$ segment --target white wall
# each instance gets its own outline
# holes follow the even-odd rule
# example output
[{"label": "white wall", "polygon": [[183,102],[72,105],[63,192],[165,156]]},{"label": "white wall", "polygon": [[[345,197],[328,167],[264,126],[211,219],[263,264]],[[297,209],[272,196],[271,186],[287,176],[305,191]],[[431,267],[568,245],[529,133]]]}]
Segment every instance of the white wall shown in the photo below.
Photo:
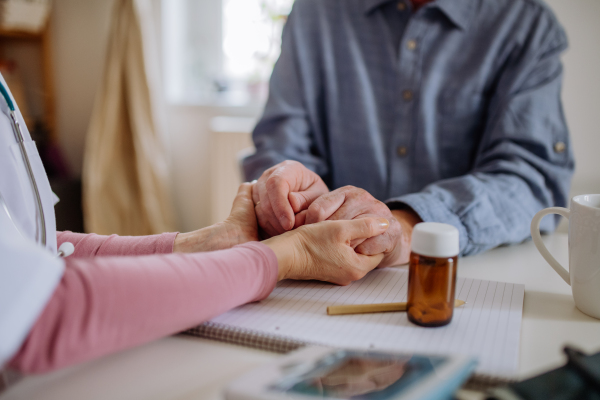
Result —
[{"label": "white wall", "polygon": [[547,0],[567,32],[570,46],[563,58],[565,71],[564,81],[563,98],[568,125],[571,132],[576,160],[576,169],[571,194],[600,193],[600,37],[600,0]]},{"label": "white wall", "polygon": [[172,105],[170,109],[169,117],[170,137],[171,175],[172,198],[174,202],[178,229],[183,232],[206,226],[212,222],[211,211],[211,198],[210,193],[212,168],[211,159],[210,123],[213,117],[226,115],[251,117],[259,114],[261,110],[257,108],[245,108],[233,107],[227,108]]},{"label": "white wall", "polygon": [[[81,172],[82,152],[95,94],[102,71],[107,37],[113,0],[54,0],[52,18],[54,37],[54,54],[57,101],[58,132],[61,145],[73,170],[77,173]],[[573,185],[573,193],[600,193],[600,157],[596,154],[600,148],[600,19],[600,0],[547,0],[568,32],[570,48],[564,57],[565,75],[563,98],[568,122],[572,133],[577,169]],[[260,111],[256,109],[223,108],[171,105],[169,109],[170,149],[172,164],[172,195],[178,220],[178,230],[185,231],[210,224],[210,195],[209,191],[210,175],[209,122],[211,117],[218,115],[254,116]]]}]

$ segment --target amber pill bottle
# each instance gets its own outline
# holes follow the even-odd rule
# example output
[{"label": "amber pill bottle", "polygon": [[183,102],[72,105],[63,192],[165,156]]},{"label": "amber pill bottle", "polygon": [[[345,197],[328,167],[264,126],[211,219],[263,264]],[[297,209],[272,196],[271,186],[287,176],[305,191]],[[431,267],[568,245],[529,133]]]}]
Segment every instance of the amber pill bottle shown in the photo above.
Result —
[{"label": "amber pill bottle", "polygon": [[457,265],[459,249],[459,231],[454,227],[447,224],[427,222],[418,224],[413,228],[409,272],[407,314],[409,320],[418,325],[428,327],[444,326],[450,323],[452,319],[454,306]]}]

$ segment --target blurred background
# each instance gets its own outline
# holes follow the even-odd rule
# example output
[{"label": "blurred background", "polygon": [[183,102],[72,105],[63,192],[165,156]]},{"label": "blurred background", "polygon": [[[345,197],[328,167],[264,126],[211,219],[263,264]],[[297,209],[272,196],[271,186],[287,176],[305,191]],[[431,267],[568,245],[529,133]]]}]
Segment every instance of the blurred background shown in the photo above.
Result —
[{"label": "blurred background", "polygon": [[[226,217],[241,177],[238,159],[251,150],[250,132],[260,114],[268,92],[268,78],[279,53],[281,29],[294,0],[144,0],[146,4],[139,16],[143,40],[153,34],[152,48],[157,51],[154,59],[145,58],[145,65],[156,69],[155,74],[146,74],[158,100],[155,105],[161,117],[155,126],[156,138],[164,148],[166,167],[155,174],[164,178],[165,199],[173,213],[168,226],[181,232],[205,227]],[[115,48],[110,43],[116,36],[115,7],[122,0],[11,0],[1,3],[28,3],[37,10],[28,9],[26,22],[17,20],[20,14],[8,15],[5,7],[0,35],[0,68],[26,117],[50,175],[52,188],[62,200],[57,206],[58,229],[84,230],[81,196],[81,178],[84,174],[84,157],[88,135],[103,117],[97,105],[106,95],[105,81],[108,57]],[[600,0],[547,0],[565,28],[571,45],[564,55],[565,73],[563,99],[567,120],[571,131],[577,166],[571,194],[600,193],[600,45]],[[39,21],[31,21],[36,14]]]}]

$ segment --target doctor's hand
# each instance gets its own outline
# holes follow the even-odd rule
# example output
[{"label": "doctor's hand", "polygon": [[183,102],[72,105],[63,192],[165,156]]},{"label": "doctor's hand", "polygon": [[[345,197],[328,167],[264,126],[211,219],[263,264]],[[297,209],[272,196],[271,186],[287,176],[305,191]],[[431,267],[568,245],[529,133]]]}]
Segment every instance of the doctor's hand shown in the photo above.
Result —
[{"label": "doctor's hand", "polygon": [[411,210],[390,210],[387,205],[376,199],[365,190],[351,186],[346,186],[323,195],[314,201],[308,208],[303,218],[306,224],[311,224],[327,220],[353,220],[370,217],[389,219],[390,225],[385,234],[376,237],[357,240],[351,244],[356,247],[356,252],[365,255],[371,255],[383,253],[384,257],[379,267],[403,264],[408,262],[410,254],[412,229],[415,224],[421,221],[420,217]]},{"label": "doctor's hand", "polygon": [[379,264],[383,258],[383,254],[365,255],[356,253],[351,242],[377,237],[385,232],[389,226],[389,222],[382,218],[363,218],[351,221],[326,221],[311,225],[306,225],[299,228],[271,238],[262,242],[274,251],[278,261],[279,270],[278,279],[320,280],[342,285],[346,285],[353,281],[360,279]]},{"label": "doctor's hand", "polygon": [[212,251],[231,248],[236,245],[252,241],[258,241],[258,229],[252,197],[253,184],[243,183],[239,188],[229,216],[225,221],[202,229],[187,233],[178,234],[175,240],[173,252],[197,252]]},{"label": "doctor's hand", "polygon": [[[308,169],[301,163],[288,160],[274,166],[265,171],[255,184],[253,192],[253,197],[258,223],[267,237],[281,234],[303,224],[304,212],[315,199],[329,191],[326,185],[318,175]],[[302,219],[298,220],[299,215]]]}]

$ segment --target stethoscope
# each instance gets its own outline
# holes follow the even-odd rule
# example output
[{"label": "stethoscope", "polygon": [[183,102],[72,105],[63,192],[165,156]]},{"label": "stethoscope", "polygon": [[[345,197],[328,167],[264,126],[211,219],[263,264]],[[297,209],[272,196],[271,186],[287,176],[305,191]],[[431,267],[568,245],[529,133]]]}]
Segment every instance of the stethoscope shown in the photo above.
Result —
[{"label": "stethoscope", "polygon": [[[21,128],[16,115],[14,104],[4,85],[0,81],[0,91],[5,100],[9,110],[6,114],[11,121],[15,138],[18,144],[25,166],[34,194],[37,211],[37,230],[38,236],[37,241],[44,247],[46,247],[46,222],[41,198],[38,187],[28,154],[25,147],[24,138]],[[73,253],[75,247],[70,243],[67,242],[62,244],[58,250],[58,255],[64,257]],[[0,192],[0,208],[4,209],[8,216],[19,232],[22,235],[17,225],[13,219],[3,198]]]}]

